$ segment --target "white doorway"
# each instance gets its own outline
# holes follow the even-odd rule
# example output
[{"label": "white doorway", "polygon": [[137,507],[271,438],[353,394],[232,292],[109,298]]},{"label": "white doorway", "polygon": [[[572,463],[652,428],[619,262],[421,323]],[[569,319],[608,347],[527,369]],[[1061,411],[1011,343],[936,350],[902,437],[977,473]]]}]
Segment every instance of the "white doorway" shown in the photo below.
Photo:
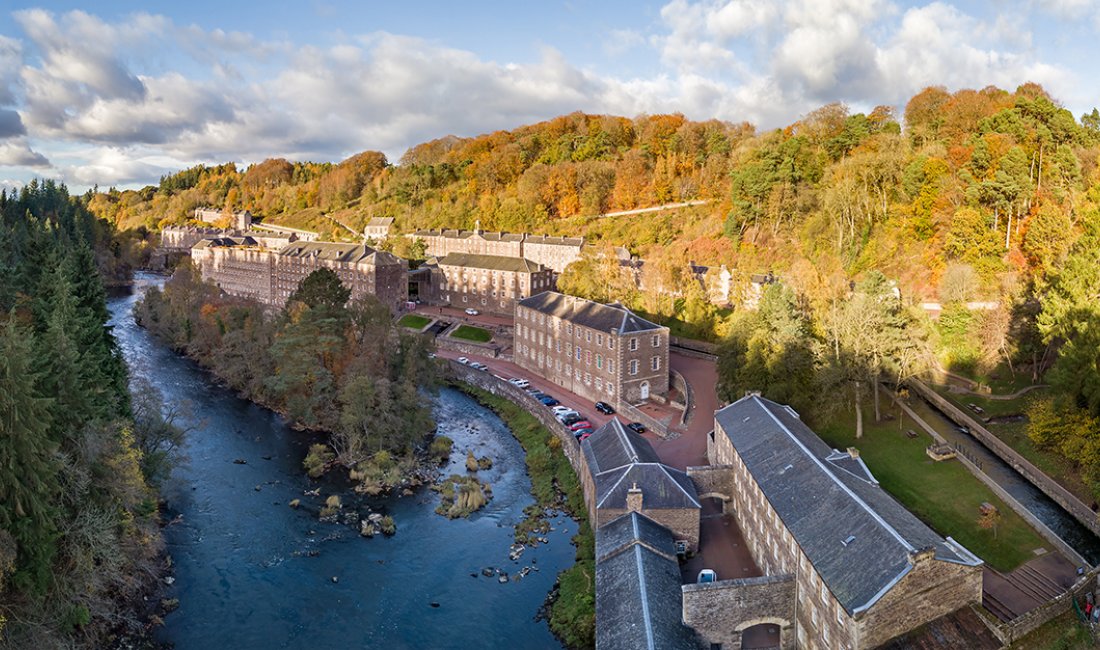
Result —
[{"label": "white doorway", "polygon": [[640,386],[640,399],[644,401],[648,399],[650,391],[650,386],[648,381],[643,381]]}]

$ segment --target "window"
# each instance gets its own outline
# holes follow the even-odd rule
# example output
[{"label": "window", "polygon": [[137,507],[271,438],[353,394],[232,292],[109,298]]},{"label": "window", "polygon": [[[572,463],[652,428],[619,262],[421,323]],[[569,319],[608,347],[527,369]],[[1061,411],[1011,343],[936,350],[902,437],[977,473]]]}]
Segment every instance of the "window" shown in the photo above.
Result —
[{"label": "window", "polygon": [[587,365],[591,365],[591,359],[592,355],[590,350],[585,350],[584,356],[585,364]]},{"label": "window", "polygon": [[581,357],[581,348],[577,347],[574,349],[575,355],[575,359],[576,361],[580,361]]},{"label": "window", "polygon": [[614,349],[614,338],[610,336],[608,338],[608,349]]},{"label": "window", "polygon": [[822,583],[820,591],[820,596],[823,603],[827,603],[827,591],[826,587],[824,583]]},{"label": "window", "polygon": [[609,359],[607,363],[607,369],[609,373],[614,373],[615,368],[615,364],[613,360]]},{"label": "window", "polygon": [[603,335],[601,334],[597,334],[597,345],[602,345],[603,343]]},{"label": "window", "polygon": [[566,329],[567,334],[571,335],[573,331],[573,328],[571,324],[567,324]]},{"label": "window", "polygon": [[584,383],[587,385],[591,383],[591,375],[588,373],[584,373]]},{"label": "window", "polygon": [[652,338],[652,347],[659,347],[660,345],[660,336],[658,335],[653,335]]},{"label": "window", "polygon": [[638,372],[638,360],[631,360],[629,363],[629,375],[636,375]]},{"label": "window", "polygon": [[586,331],[585,334],[586,342],[591,342],[592,338],[592,334],[591,331]]},{"label": "window", "polygon": [[843,612],[842,608],[838,604],[836,610],[836,617],[837,623],[843,625],[844,621],[843,620]]},{"label": "window", "polygon": [[556,340],[555,344],[556,352],[560,353],[562,350],[561,342],[560,340]]},{"label": "window", "polygon": [[596,365],[598,369],[602,369],[603,367],[603,359],[602,355],[598,354],[596,356]]},{"label": "window", "polygon": [[660,356],[654,356],[651,360],[651,369],[655,371],[660,369]]},{"label": "window", "polygon": [[636,338],[631,338],[629,344],[629,350],[634,351],[638,349],[638,339]]}]

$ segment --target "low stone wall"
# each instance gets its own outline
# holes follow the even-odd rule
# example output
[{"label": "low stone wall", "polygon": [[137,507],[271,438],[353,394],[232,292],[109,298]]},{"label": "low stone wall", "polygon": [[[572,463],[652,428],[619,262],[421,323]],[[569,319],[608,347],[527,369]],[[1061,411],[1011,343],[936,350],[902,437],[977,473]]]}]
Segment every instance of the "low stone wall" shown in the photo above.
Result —
[{"label": "low stone wall", "polygon": [[694,408],[694,395],[692,387],[678,371],[670,369],[670,386],[675,389],[683,396],[684,406],[680,424],[685,425],[688,421]]},{"label": "low stone wall", "polygon": [[1067,591],[1037,608],[1022,615],[1006,623],[998,620],[990,614],[979,608],[974,609],[1003,644],[1009,645],[1054,618],[1073,609],[1074,599],[1081,600],[1086,592],[1097,590],[1100,585],[1097,577],[1100,573],[1100,568],[1095,568],[1080,579]]},{"label": "low stone wall", "polygon": [[624,401],[620,401],[618,407],[619,413],[630,420],[639,422],[658,435],[663,438],[668,438],[668,430],[665,424],[643,412],[634,406]]},{"label": "low stone wall", "polygon": [[492,358],[498,358],[500,354],[500,350],[497,346],[486,344],[478,344],[470,342],[456,340],[447,336],[440,336],[435,338],[436,347],[466,355],[488,356]]},{"label": "low stone wall", "polygon": [[1087,505],[1040,470],[960,408],[934,391],[918,380],[913,379],[909,383],[912,388],[958,424],[967,426],[972,436],[1003,460],[1095,534],[1100,535],[1100,519]]},{"label": "low stone wall", "polygon": [[669,340],[670,346],[680,348],[681,351],[691,352],[711,358],[716,356],[718,351],[718,345],[713,343],[680,337],[670,336]]},{"label": "low stone wall", "polygon": [[706,644],[721,644],[723,648],[738,650],[741,646],[741,635],[745,629],[763,623],[780,625],[781,647],[785,650],[795,648],[794,624],[796,600],[796,583],[793,575],[778,575],[742,579],[726,580],[703,584],[686,584],[681,587],[683,595],[683,623],[694,629]]},{"label": "low stone wall", "polygon": [[452,375],[458,380],[482,389],[495,395],[502,396],[519,405],[527,411],[560,440],[563,452],[569,460],[583,487],[586,483],[585,477],[588,473],[587,465],[579,443],[570,431],[553,417],[552,412],[525,391],[503,379],[488,372],[475,370],[455,361],[447,360]]}]

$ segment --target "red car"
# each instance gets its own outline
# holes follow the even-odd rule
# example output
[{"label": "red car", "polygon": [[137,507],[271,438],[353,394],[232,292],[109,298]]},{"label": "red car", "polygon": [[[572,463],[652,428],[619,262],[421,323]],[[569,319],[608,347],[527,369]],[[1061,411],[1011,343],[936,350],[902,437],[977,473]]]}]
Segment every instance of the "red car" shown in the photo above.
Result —
[{"label": "red car", "polygon": [[581,420],[570,425],[570,430],[575,431],[586,428],[592,428],[591,423],[585,420]]},{"label": "red car", "polygon": [[591,436],[591,433],[583,433],[578,439],[579,442],[582,442]]}]

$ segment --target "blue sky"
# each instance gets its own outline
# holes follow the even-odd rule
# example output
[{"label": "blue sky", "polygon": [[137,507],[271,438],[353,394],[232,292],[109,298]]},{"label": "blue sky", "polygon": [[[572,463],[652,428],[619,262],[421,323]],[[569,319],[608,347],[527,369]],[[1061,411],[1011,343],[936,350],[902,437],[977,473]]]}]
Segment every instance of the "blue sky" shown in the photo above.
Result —
[{"label": "blue sky", "polygon": [[409,145],[448,134],[469,135],[509,128],[576,110],[627,115],[679,111],[691,118],[750,122],[761,128],[781,127],[827,102],[840,101],[859,111],[881,104],[899,106],[924,86],[1013,88],[1026,81],[1037,81],[1077,115],[1100,104],[1100,88],[1090,67],[1099,55],[1100,0],[1023,0],[908,2],[881,0],[667,0],[659,2],[475,2],[456,10],[454,3],[372,3],[313,0],[252,4],[210,1],[157,3],[101,0],[97,2],[47,2],[0,9],[0,185],[15,186],[37,176],[60,178],[78,191],[91,185],[133,187],[155,182],[161,174],[201,162],[255,162],[271,156],[334,161],[366,149],[382,150],[395,162]]}]

